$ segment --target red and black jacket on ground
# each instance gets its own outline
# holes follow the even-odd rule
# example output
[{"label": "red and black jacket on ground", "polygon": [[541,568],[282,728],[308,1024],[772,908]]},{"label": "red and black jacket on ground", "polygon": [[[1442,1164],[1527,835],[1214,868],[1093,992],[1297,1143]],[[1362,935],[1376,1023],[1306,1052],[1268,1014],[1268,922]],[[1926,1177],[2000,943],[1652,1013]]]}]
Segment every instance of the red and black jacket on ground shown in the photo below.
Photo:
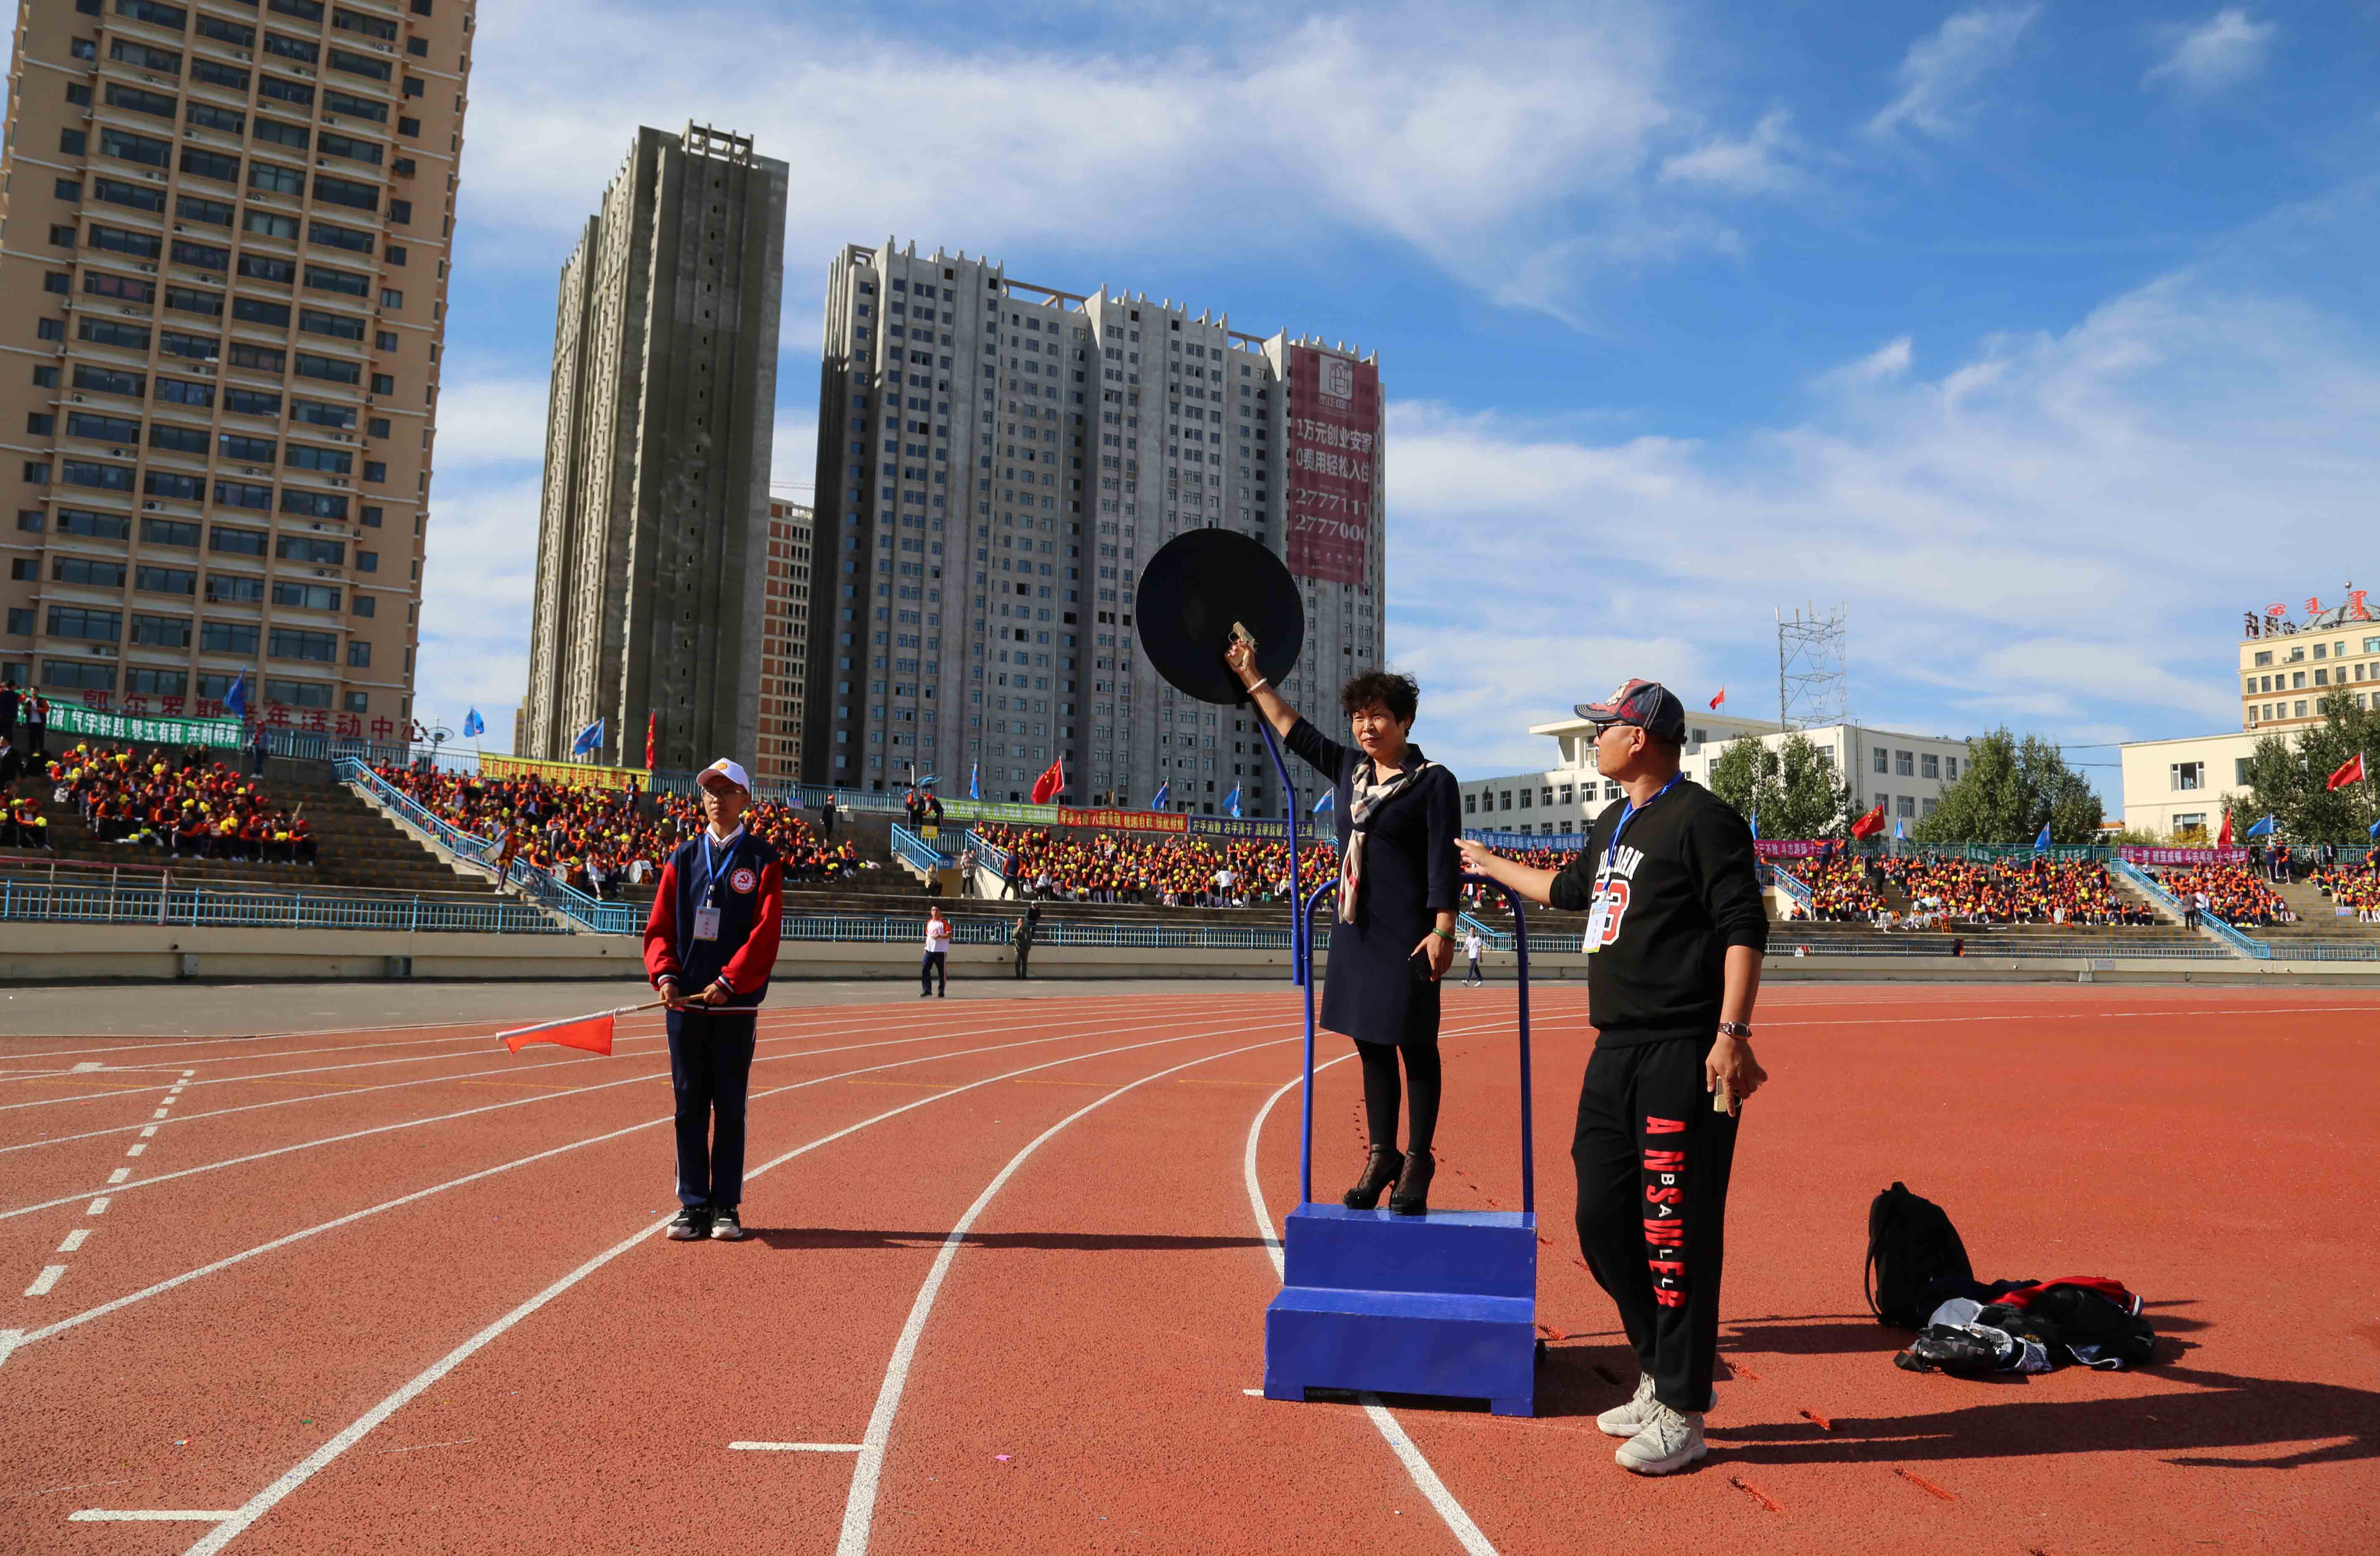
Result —
[{"label": "red and black jacket on ground", "polygon": [[[724,981],[732,994],[722,1009],[750,1009],[764,997],[778,951],[782,928],[782,865],[773,847],[742,830],[711,880],[706,866],[707,831],[681,845],[662,866],[645,933],[645,958],[650,979],[656,988],[664,976],[676,979],[683,996],[693,997],[717,981]],[[717,940],[693,939],[696,908],[715,906],[722,915]]]}]

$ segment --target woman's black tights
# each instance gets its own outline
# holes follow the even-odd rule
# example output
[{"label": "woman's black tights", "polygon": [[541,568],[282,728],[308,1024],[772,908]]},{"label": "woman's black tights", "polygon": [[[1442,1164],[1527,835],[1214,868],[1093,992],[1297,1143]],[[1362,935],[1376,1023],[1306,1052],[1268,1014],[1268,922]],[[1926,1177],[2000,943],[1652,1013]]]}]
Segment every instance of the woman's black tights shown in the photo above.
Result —
[{"label": "woman's black tights", "polygon": [[1398,1055],[1402,1052],[1411,1093],[1407,1152],[1426,1154],[1431,1149],[1439,1106],[1441,1077],[1440,1057],[1436,1043],[1394,1045],[1359,1041],[1356,1045],[1364,1071],[1364,1088],[1369,1145],[1395,1149],[1400,1099]]}]

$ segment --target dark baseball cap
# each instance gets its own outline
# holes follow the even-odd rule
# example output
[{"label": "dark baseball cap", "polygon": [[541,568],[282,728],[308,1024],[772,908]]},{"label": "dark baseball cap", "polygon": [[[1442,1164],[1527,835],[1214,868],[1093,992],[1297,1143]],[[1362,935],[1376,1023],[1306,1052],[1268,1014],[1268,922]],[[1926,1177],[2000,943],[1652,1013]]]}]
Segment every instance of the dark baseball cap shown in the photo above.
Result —
[{"label": "dark baseball cap", "polygon": [[1636,678],[1622,684],[1605,701],[1575,705],[1575,712],[1599,725],[1622,723],[1643,728],[1650,735],[1682,746],[1686,735],[1682,703],[1668,688],[1657,682]]}]

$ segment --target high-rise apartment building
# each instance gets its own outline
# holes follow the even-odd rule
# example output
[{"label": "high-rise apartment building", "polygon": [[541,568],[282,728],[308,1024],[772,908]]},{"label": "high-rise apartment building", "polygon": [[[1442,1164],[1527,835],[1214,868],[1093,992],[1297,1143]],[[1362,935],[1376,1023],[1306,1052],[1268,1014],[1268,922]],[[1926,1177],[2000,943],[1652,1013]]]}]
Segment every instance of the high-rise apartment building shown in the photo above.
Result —
[{"label": "high-rise apartment building", "polygon": [[885,245],[847,247],[830,268],[822,370],[804,766],[811,780],[878,789],[931,772],[962,796],[973,771],[986,799],[1026,798],[1037,775],[1062,758],[1068,802],[1148,805],[1163,786],[1170,808],[1220,812],[1237,786],[1244,814],[1279,813],[1279,789],[1250,715],[1198,705],[1172,692],[1135,652],[1132,604],[1140,565],[1183,529],[1221,526],[1256,537],[1285,557],[1305,597],[1307,638],[1288,694],[1319,706],[1347,675],[1382,663],[1382,399],[1376,359],[1279,333],[1267,339],[1231,330],[1227,318],[1131,293],[1068,293],[1008,278],[999,263]]},{"label": "high-rise apartment building", "polygon": [[751,772],[760,781],[786,784],[799,782],[810,584],[812,515],[810,507],[771,497],[770,504],[765,624],[760,663],[760,698],[759,736],[752,754]]},{"label": "high-rise apartment building", "polygon": [[1,529],[1,674],[62,699],[154,714],[210,714],[243,671],[254,709],[270,722],[365,736],[399,734],[409,724],[454,204],[475,12],[464,0],[46,0],[18,6],[0,182],[0,473],[14,499]]},{"label": "high-rise apartment building", "polygon": [[521,723],[525,756],[566,759],[583,729],[602,722],[598,760],[642,765],[649,726],[659,767],[697,768],[723,754],[751,760],[759,733],[770,520],[769,486],[787,176],[785,163],[755,155],[750,139],[689,125],[682,135],[644,128],[561,274],[541,505],[528,682]]}]

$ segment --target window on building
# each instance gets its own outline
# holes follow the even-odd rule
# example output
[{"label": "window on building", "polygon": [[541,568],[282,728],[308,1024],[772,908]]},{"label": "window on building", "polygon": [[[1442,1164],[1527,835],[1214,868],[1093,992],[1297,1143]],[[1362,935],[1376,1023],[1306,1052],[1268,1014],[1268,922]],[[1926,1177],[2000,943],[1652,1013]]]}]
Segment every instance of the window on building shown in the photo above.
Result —
[{"label": "window on building", "polygon": [[1895,752],[1894,766],[1895,776],[1908,777],[1914,776],[1913,754],[1907,750],[1899,750]]},{"label": "window on building", "polygon": [[1889,753],[1887,748],[1877,747],[1873,749],[1873,770],[1878,773],[1888,773],[1889,770]]},{"label": "window on building", "polygon": [[2169,787],[2175,791],[2199,790],[2205,787],[2205,764],[2202,761],[2169,763]]}]

